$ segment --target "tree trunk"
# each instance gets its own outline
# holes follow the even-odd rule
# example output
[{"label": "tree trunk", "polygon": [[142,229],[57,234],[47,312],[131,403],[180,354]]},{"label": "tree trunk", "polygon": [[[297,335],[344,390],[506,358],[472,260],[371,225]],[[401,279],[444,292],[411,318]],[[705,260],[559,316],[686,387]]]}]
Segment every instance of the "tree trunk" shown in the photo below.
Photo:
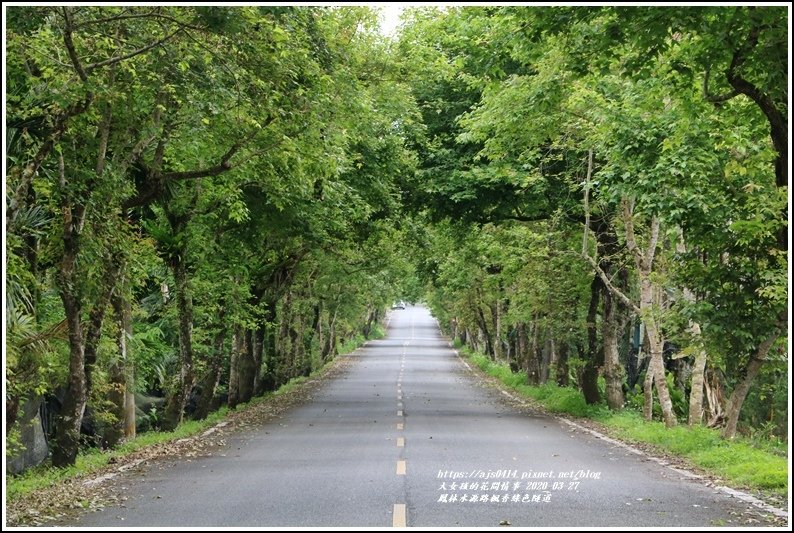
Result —
[{"label": "tree trunk", "polygon": [[527,370],[526,362],[528,357],[529,343],[527,331],[527,323],[522,322],[517,325],[516,332],[516,349],[515,358],[520,370],[528,371]]},{"label": "tree trunk", "polygon": [[526,362],[527,370],[527,382],[531,385],[538,385],[540,378],[540,360],[539,353],[540,349],[538,345],[539,331],[540,327],[537,315],[534,318],[532,326],[532,339],[529,345]]},{"label": "tree trunk", "polygon": [[186,250],[182,250],[181,253],[175,255],[172,261],[176,292],[179,329],[180,359],[180,370],[176,384],[165,410],[162,427],[166,431],[175,429],[182,422],[186,403],[194,382],[193,369],[193,351],[192,342],[193,316],[192,295],[188,280],[187,265],[185,259]]},{"label": "tree trunk", "polygon": [[223,368],[223,348],[226,332],[226,328],[223,323],[224,315],[223,307],[220,312],[219,317],[221,324],[213,340],[213,349],[212,356],[209,362],[209,366],[204,377],[201,381],[201,395],[197,404],[194,416],[195,420],[201,420],[207,417],[213,406],[213,402],[217,388],[220,382]]},{"label": "tree trunk", "polygon": [[550,366],[556,358],[555,355],[555,344],[553,338],[548,338],[544,344],[543,355],[541,360],[540,375],[540,383],[543,384],[549,380],[550,372]]},{"label": "tree trunk", "polygon": [[653,403],[654,405],[653,389],[654,375],[649,364],[643,384],[644,403],[643,406],[643,415],[645,420],[650,422],[653,418]]},{"label": "tree trunk", "polygon": [[293,362],[292,358],[293,352],[291,348],[290,337],[290,321],[292,320],[291,303],[292,295],[291,291],[287,289],[284,296],[279,317],[279,332],[277,340],[278,345],[277,354],[279,359],[278,364],[278,383],[285,383],[293,377],[292,372],[292,368]]},{"label": "tree trunk", "polygon": [[84,353],[84,363],[86,379],[86,394],[89,396],[92,388],[92,380],[94,367],[96,363],[98,346],[101,336],[102,326],[107,308],[110,303],[116,285],[118,280],[118,275],[121,267],[119,261],[112,260],[109,264],[105,266],[105,271],[103,276],[101,293],[98,299],[94,304],[89,314],[88,329],[85,334]]},{"label": "tree trunk", "polygon": [[613,410],[619,410],[623,408],[625,401],[622,387],[623,381],[623,368],[620,363],[618,345],[619,337],[618,332],[619,320],[617,303],[609,291],[604,292],[604,314],[602,328],[602,335],[604,359],[604,375],[606,387],[606,398],[608,407]]},{"label": "tree trunk", "polygon": [[722,433],[723,438],[728,439],[733,439],[736,434],[738,420],[741,410],[743,404],[749,391],[751,384],[758,374],[767,357],[768,353],[780,334],[780,330],[777,330],[761,343],[752,357],[742,377],[735,387],[728,402],[726,425]]},{"label": "tree trunk", "polygon": [[[689,406],[688,425],[693,426],[698,425],[702,422],[703,410],[704,376],[707,359],[707,355],[704,349],[700,346],[696,353],[691,375],[691,385],[689,399]],[[693,342],[699,343],[701,336],[701,329],[699,324],[695,322],[690,322],[689,326],[689,330],[693,338]],[[687,252],[684,236],[683,229],[679,228],[679,238],[676,244],[676,251],[683,254]],[[695,296],[693,292],[687,288],[683,288],[683,292],[684,298],[689,302],[695,302]]]},{"label": "tree trunk", "polygon": [[[690,398],[689,399],[689,410],[688,425],[693,426],[701,424],[703,416],[704,377],[707,358],[705,350],[699,349],[695,356],[695,360],[692,371]],[[691,327],[693,334],[700,335],[700,328],[697,323],[693,323]]]},{"label": "tree trunk", "polygon": [[498,299],[495,303],[488,305],[491,317],[492,329],[492,344],[495,360],[500,361],[504,360],[504,355],[502,347],[501,334],[501,322],[500,303]]},{"label": "tree trunk", "polygon": [[[124,438],[130,439],[135,437],[135,422],[134,395],[131,382],[132,369],[129,364],[130,359],[127,339],[132,335],[131,303],[128,298],[116,294],[112,299],[112,304],[117,322],[117,341],[118,353],[109,370],[109,377],[111,384],[111,391],[107,397],[113,405],[112,413],[117,420],[104,431],[103,444],[107,449],[115,446]],[[132,409],[128,409],[127,402],[132,402]],[[127,415],[131,411],[132,420],[128,420]]]},{"label": "tree trunk", "polygon": [[677,421],[674,413],[671,399],[667,385],[663,357],[663,340],[656,319],[648,315],[652,312],[655,293],[661,289],[651,282],[649,272],[641,273],[641,299],[640,309],[646,314],[645,323],[650,352],[650,358],[648,370],[653,374],[653,379],[659,399],[665,426],[670,427],[677,425]]},{"label": "tree trunk", "polygon": [[259,396],[262,392],[262,385],[263,375],[262,370],[265,339],[265,333],[264,329],[260,324],[253,332],[252,338],[253,346],[252,360],[253,364],[253,370],[252,397]]},{"label": "tree trunk", "polygon": [[559,344],[558,356],[556,368],[556,376],[555,376],[557,384],[562,387],[568,387],[570,382],[569,375],[568,359],[569,351],[569,346],[567,342],[564,341]]},{"label": "tree trunk", "polygon": [[[364,325],[362,328],[362,333],[365,339],[369,339],[370,337],[373,324],[376,319],[376,311],[368,307],[367,310],[367,317]],[[319,307],[315,305],[315,323],[319,314]]]},{"label": "tree trunk", "polygon": [[559,360],[560,356],[557,350],[558,342],[552,337],[550,342],[551,346],[551,354],[549,360],[549,368],[546,369],[547,374],[546,377],[546,381],[549,381],[551,378],[551,368],[557,368],[557,361]]},{"label": "tree trunk", "polygon": [[[84,348],[82,330],[80,306],[78,299],[70,292],[74,289],[72,285],[67,285],[60,289],[68,326],[70,354],[68,384],[61,410],[57,419],[52,460],[54,466],[59,467],[71,466],[75,463],[79,445],[80,428],[87,401],[87,390],[84,366]],[[66,274],[62,265],[62,276]]]},{"label": "tree trunk", "polygon": [[718,373],[713,369],[707,368],[704,377],[704,384],[706,403],[705,413],[707,416],[707,427],[713,427],[723,426],[724,418],[724,408],[726,404],[722,382]]},{"label": "tree trunk", "polygon": [[[293,376],[308,376],[311,372],[311,360],[305,349],[305,344],[302,340],[304,330],[302,316],[298,313],[294,313],[290,328],[290,334],[293,365]],[[351,331],[351,337],[353,336]]]},{"label": "tree trunk", "polygon": [[479,351],[479,341],[477,333],[480,332],[478,328],[471,331],[467,328],[466,332],[467,344],[471,347],[472,351],[477,352]]},{"label": "tree trunk", "polygon": [[[629,298],[613,285],[601,268],[596,268],[606,287],[629,307],[635,310],[645,325],[650,355],[648,370],[656,387],[662,411],[663,418],[667,427],[671,427],[677,424],[666,380],[663,358],[663,341],[657,320],[653,315],[661,292],[661,287],[652,280],[654,260],[659,239],[661,222],[658,216],[652,216],[647,249],[641,250],[637,244],[634,228],[633,209],[633,200],[623,196],[621,200],[621,210],[627,247],[634,257],[640,282],[640,305],[636,306]],[[649,400],[648,391],[646,390],[646,404],[651,404],[646,410],[646,418],[652,410],[652,392]],[[650,382],[646,378],[646,384]]]},{"label": "tree trunk", "polygon": [[62,154],[59,159],[60,183],[64,197],[61,205],[63,217],[63,252],[57,278],[59,295],[62,301],[66,317],[69,343],[69,372],[66,393],[61,410],[57,419],[52,460],[54,466],[59,467],[74,465],[78,451],[80,428],[87,401],[87,383],[85,373],[85,354],[80,287],[77,270],[77,260],[80,247],[79,238],[85,218],[85,208],[81,206],[73,206],[65,190],[66,186],[65,166]]},{"label": "tree trunk", "polygon": [[485,340],[486,354],[492,360],[496,359],[495,358],[493,339],[488,329],[486,320],[482,308],[482,304],[477,303],[476,307],[477,319],[479,328]]},{"label": "tree trunk", "polygon": [[318,312],[317,314],[315,328],[314,338],[316,338],[316,345],[320,353],[320,357],[322,361],[322,351],[324,347],[324,331],[322,321],[322,319],[324,312],[322,304],[318,304],[317,307]]},{"label": "tree trunk", "polygon": [[250,401],[253,395],[256,370],[255,357],[254,333],[251,329],[246,329],[243,334],[243,345],[239,355],[238,372],[239,372],[238,383],[239,391],[238,403],[244,403]]},{"label": "tree trunk", "polygon": [[[312,307],[312,324],[305,343],[305,350],[311,354],[315,339],[318,339],[318,346],[322,347],[321,339],[322,335],[321,319],[322,315],[322,307],[319,302]],[[375,319],[377,319],[377,312],[375,315]]]},{"label": "tree trunk", "polygon": [[240,325],[235,325],[233,329],[231,341],[230,369],[229,378],[228,397],[227,401],[230,408],[236,407],[240,402],[240,373],[239,368],[240,364],[241,340],[242,333]]},{"label": "tree trunk", "polygon": [[[74,196],[77,192],[68,190],[64,154],[58,149],[58,160],[60,204],[63,225],[62,233],[63,249],[59,270],[57,274],[58,291],[65,310],[69,339],[69,372],[67,388],[61,412],[58,418],[52,460],[55,467],[74,465],[79,447],[80,429],[88,398],[91,367],[94,361],[103,318],[110,294],[104,291],[97,304],[91,311],[89,329],[87,333],[82,329],[82,281],[78,273],[78,260],[81,249],[81,235],[86,219],[87,205],[96,184],[93,178],[81,184],[87,189],[86,197],[79,201]],[[17,185],[6,212],[7,230],[11,230],[22,201],[27,198],[34,176],[65,133],[69,119],[86,111],[94,97],[93,92],[88,90],[83,102],[70,106],[54,118],[54,127],[40,147],[35,157],[25,167],[12,168],[8,177],[13,177],[17,168],[19,180],[11,180]],[[106,107],[99,129],[99,150],[95,172],[95,178],[101,177],[103,171],[110,126],[109,107]],[[66,14],[67,24],[64,36],[70,51],[74,52],[71,36],[71,21]],[[108,290],[112,291],[113,282]]]},{"label": "tree trunk", "polygon": [[324,363],[332,359],[336,356],[336,321],[338,309],[338,306],[334,306],[334,311],[329,316],[328,333],[326,337],[326,342],[322,352],[322,359]]},{"label": "tree trunk", "polygon": [[[134,373],[135,367],[129,360],[125,364],[125,391],[124,414],[124,436],[125,440],[130,440],[136,438],[136,405],[134,383]],[[130,327],[129,334],[132,335],[132,323],[130,320]]]},{"label": "tree trunk", "polygon": [[596,323],[600,292],[601,288],[601,282],[597,274],[591,282],[590,295],[590,301],[587,318],[588,346],[587,354],[588,354],[583,370],[580,384],[585,400],[587,404],[597,404],[601,399],[597,383],[598,377],[598,368],[603,357],[602,353],[599,353],[597,339],[597,327]]},{"label": "tree trunk", "polygon": [[261,394],[275,389],[276,380],[275,367],[276,362],[275,358],[276,348],[276,327],[275,323],[276,317],[277,304],[275,300],[272,296],[268,296],[267,304],[265,308],[264,324],[262,328],[263,335],[262,348],[263,365],[265,368],[261,376],[257,394]]}]

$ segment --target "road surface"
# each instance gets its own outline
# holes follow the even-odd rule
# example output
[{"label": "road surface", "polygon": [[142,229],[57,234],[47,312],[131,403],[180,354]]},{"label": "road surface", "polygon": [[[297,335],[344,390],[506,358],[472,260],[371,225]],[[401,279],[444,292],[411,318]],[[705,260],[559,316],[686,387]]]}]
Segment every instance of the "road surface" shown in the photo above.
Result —
[{"label": "road surface", "polygon": [[481,385],[440,335],[435,321],[423,306],[392,311],[387,339],[372,342],[351,356],[357,359],[342,376],[326,384],[310,403],[290,410],[280,420],[231,436],[224,452],[148,472],[145,478],[126,479],[128,500],[125,507],[112,507],[82,516],[70,525],[89,526],[444,526],[461,527],[510,525],[523,527],[576,526],[710,526],[735,523],[736,514],[748,510],[748,505],[662,466],[545,415],[521,413],[510,407],[499,392]]}]

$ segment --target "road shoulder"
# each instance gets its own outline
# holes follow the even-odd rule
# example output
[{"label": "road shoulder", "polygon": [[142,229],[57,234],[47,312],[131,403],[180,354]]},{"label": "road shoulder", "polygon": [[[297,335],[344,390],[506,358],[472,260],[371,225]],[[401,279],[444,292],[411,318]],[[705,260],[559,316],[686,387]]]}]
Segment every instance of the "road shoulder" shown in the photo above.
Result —
[{"label": "road shoulder", "polygon": [[536,416],[540,414],[556,419],[583,435],[587,435],[621,447],[671,470],[678,475],[740,500],[752,506],[756,515],[737,517],[743,524],[750,525],[783,526],[788,524],[787,502],[783,500],[777,495],[758,490],[751,490],[745,487],[727,486],[725,481],[693,464],[682,457],[671,454],[648,443],[636,442],[627,442],[619,438],[609,427],[594,420],[549,412],[538,402],[528,397],[520,397],[506,386],[497,378],[486,373],[475,365],[469,363],[452,344],[448,343],[461,363],[482,386],[497,391],[497,395],[504,404],[524,414]]}]

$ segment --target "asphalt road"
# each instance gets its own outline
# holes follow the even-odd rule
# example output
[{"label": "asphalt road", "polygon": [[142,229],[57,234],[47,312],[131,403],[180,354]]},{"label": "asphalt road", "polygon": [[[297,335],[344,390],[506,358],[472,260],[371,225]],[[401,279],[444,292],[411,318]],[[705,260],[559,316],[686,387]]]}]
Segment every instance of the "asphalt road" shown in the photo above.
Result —
[{"label": "asphalt road", "polygon": [[615,445],[568,426],[553,417],[521,413],[509,406],[499,392],[482,386],[440,336],[436,323],[424,307],[393,311],[386,339],[372,342],[351,356],[357,359],[345,374],[325,385],[311,403],[292,409],[282,418],[253,431],[235,434],[221,453],[147,472],[145,479],[127,479],[127,505],[84,515],[70,525],[139,527],[144,526],[499,526],[543,527],[556,526],[710,526],[735,523],[735,514],[748,510],[748,505]]}]

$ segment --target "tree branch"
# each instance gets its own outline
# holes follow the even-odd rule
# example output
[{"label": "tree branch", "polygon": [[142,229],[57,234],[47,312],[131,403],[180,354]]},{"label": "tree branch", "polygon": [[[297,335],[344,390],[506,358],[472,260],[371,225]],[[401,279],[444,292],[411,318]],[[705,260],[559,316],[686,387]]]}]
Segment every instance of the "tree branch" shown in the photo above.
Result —
[{"label": "tree branch", "polygon": [[733,98],[739,94],[739,92],[735,90],[721,95],[713,95],[709,93],[709,89],[710,67],[707,67],[704,77],[702,89],[705,99],[710,102],[716,104],[723,103]]},{"label": "tree branch", "polygon": [[[122,207],[129,209],[146,205],[156,200],[164,189],[164,184],[168,181],[175,181],[213,177],[244,164],[254,157],[272,148],[272,146],[253,152],[243,159],[235,163],[231,161],[232,157],[253,140],[259,132],[259,129],[247,137],[234,144],[221,158],[219,163],[207,168],[189,171],[169,172],[162,173],[158,163],[162,158],[161,147],[164,152],[165,140],[161,139],[155,151],[155,159],[148,173],[147,188],[124,202]],[[275,117],[269,117],[266,126],[274,121]]]},{"label": "tree branch", "polygon": [[125,14],[97,19],[88,20],[80,22],[74,25],[74,29],[77,29],[96,24],[102,24],[110,22],[133,19],[144,18],[154,16],[157,8],[147,13],[133,14]]},{"label": "tree branch", "polygon": [[647,250],[646,251],[644,260],[648,273],[652,270],[655,253],[658,242],[660,227],[660,220],[658,216],[654,215],[651,221],[651,234]]},{"label": "tree branch", "polygon": [[512,214],[487,217],[477,217],[474,221],[481,224],[496,223],[504,221],[529,222],[536,222],[548,220],[550,215],[546,213],[542,213],[534,216],[529,216],[518,214]]},{"label": "tree branch", "polygon": [[151,122],[153,132],[147,136],[142,134],[139,140],[134,144],[132,149],[119,166],[122,172],[126,172],[129,167],[138,160],[143,152],[154,140],[157,135],[162,116],[162,109],[161,105],[165,101],[163,92],[161,90],[155,98]]},{"label": "tree branch", "polygon": [[[111,128],[113,118],[112,107],[108,102],[105,102],[101,121],[99,125],[99,147],[96,160],[95,169],[95,174],[97,178],[101,177],[104,171],[106,164],[106,159]],[[108,77],[108,87],[113,87],[115,80],[116,68],[110,70]]]},{"label": "tree branch", "polygon": [[50,154],[54,147],[60,140],[66,129],[69,119],[86,111],[93,100],[93,93],[89,92],[85,95],[84,100],[72,105],[54,118],[54,124],[46,139],[40,146],[32,160],[24,166],[18,165],[11,168],[8,173],[7,179],[9,184],[17,183],[6,210],[6,232],[13,232],[15,216],[25,203],[32,182],[40,167]]},{"label": "tree branch", "polygon": [[[725,72],[725,76],[733,91],[722,96],[709,96],[708,91],[709,68],[704,78],[704,95],[707,100],[716,103],[720,103],[740,94],[747,96],[759,107],[766,117],[770,125],[770,135],[775,149],[778,155],[775,164],[776,183],[778,187],[788,186],[788,124],[784,112],[781,112],[772,97],[757,86],[742,76],[739,71],[753,50],[758,44],[761,32],[764,28],[758,21],[753,19],[751,10],[751,19],[752,25],[747,40],[734,51],[730,64]],[[778,103],[786,104],[784,100]],[[747,9],[753,10],[754,6]]]},{"label": "tree branch", "polygon": [[148,173],[150,178],[155,178],[160,182],[163,161],[165,153],[165,149],[171,134],[175,127],[173,116],[166,117],[160,137],[154,151],[152,162]]},{"label": "tree branch", "polygon": [[642,270],[644,265],[642,263],[643,257],[636,242],[636,238],[634,229],[632,208],[627,197],[621,197],[621,209],[625,230],[627,248],[634,257],[638,269]]},{"label": "tree branch", "polygon": [[73,27],[71,15],[69,7],[64,6],[62,10],[65,22],[64,35],[64,42],[66,46],[68,54],[72,62],[73,66],[82,82],[88,82],[88,76],[86,71],[78,57],[72,37]]},{"label": "tree branch", "polygon": [[230,160],[238,151],[252,139],[250,136],[249,138],[234,144],[221,158],[220,162],[212,167],[190,171],[178,172],[168,172],[161,175],[164,180],[182,180],[193,179],[216,176],[233,168],[234,166]]},{"label": "tree branch", "polygon": [[590,222],[589,195],[589,191],[592,174],[593,164],[593,151],[591,148],[588,153],[588,165],[585,184],[584,197],[584,202],[585,220],[582,245],[582,254],[587,255],[588,234]]},{"label": "tree branch", "polygon": [[751,357],[760,362],[766,361],[767,356],[770,350],[782,332],[783,330],[783,325],[779,321],[772,333],[761,343]]},{"label": "tree branch", "polygon": [[582,256],[591,266],[609,291],[619,299],[629,308],[639,315],[641,314],[640,308],[618,288],[613,284],[607,275],[594,259],[587,254],[582,254]]},{"label": "tree branch", "polygon": [[185,29],[180,28],[159,40],[127,54],[102,61],[90,64],[85,67],[85,72],[89,73],[98,68],[110,65],[132,58],[156,47],[166,42]]},{"label": "tree branch", "polygon": [[197,26],[180,21],[173,17],[158,12],[159,7],[147,13],[137,14],[121,15],[84,21],[74,26],[76,29],[96,24],[101,24],[124,20],[144,18],[149,18],[166,20],[178,25],[183,28],[187,28],[205,32],[207,28]]}]

